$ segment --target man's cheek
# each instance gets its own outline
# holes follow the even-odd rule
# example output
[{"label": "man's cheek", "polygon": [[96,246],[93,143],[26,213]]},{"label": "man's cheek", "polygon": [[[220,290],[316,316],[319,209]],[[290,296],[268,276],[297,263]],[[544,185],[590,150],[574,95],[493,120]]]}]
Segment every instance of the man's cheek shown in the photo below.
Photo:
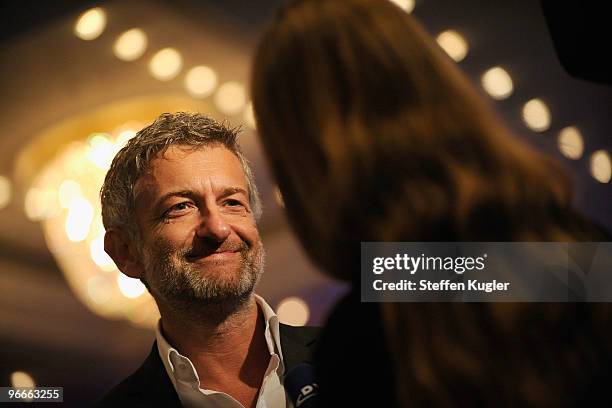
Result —
[{"label": "man's cheek", "polygon": [[232,228],[238,236],[239,239],[246,243],[249,247],[253,247],[256,243],[260,242],[260,237],[257,229],[255,225],[233,225]]}]

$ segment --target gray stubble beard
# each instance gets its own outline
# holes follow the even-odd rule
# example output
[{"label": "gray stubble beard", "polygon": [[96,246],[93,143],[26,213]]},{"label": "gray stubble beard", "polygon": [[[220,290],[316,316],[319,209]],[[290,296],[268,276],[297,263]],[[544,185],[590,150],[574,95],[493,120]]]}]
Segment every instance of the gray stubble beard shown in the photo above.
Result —
[{"label": "gray stubble beard", "polygon": [[188,250],[184,250],[173,252],[172,248],[160,240],[156,246],[159,256],[151,256],[147,250],[142,251],[146,284],[158,304],[162,302],[168,307],[185,318],[198,318],[216,314],[223,315],[241,307],[250,299],[264,269],[265,257],[265,251],[260,240],[251,248],[244,244],[240,251],[241,265],[237,281],[233,279],[229,280],[203,274],[197,266],[184,260]]}]

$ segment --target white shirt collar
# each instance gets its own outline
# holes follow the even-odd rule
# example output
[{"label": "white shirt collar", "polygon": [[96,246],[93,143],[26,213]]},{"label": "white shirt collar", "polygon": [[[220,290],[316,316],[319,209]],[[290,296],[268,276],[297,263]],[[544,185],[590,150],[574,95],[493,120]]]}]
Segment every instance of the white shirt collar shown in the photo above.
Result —
[{"label": "white shirt collar", "polygon": [[[194,382],[196,379],[199,383],[199,378],[194,366],[190,360],[169,344],[161,332],[161,318],[156,326],[156,338],[158,351],[167,373],[176,389],[177,389],[176,380]],[[282,375],[284,371],[283,357],[280,339],[279,319],[274,311],[261,296],[254,294],[254,298],[259,308],[263,314],[265,323],[265,337],[267,346],[271,356],[276,354],[279,358],[278,374]],[[178,374],[174,364],[184,364],[187,366],[191,366],[191,370],[181,370],[180,373],[187,372],[190,378],[185,378]]]}]

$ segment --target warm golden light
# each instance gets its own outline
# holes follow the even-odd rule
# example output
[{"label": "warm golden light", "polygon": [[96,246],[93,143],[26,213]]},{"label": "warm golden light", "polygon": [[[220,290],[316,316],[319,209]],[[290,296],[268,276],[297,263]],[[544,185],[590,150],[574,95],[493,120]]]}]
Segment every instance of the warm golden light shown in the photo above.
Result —
[{"label": "warm golden light", "polygon": [[246,107],[243,115],[244,121],[247,126],[252,129],[256,129],[256,123],[252,102],[249,102]]},{"label": "warm golden light", "polygon": [[90,243],[90,255],[95,264],[99,267],[104,271],[112,271],[116,269],[114,262],[110,256],[105,252],[104,247],[104,231]]},{"label": "warm golden light", "polygon": [[177,76],[182,68],[183,62],[181,54],[175,48],[166,48],[157,52],[150,61],[149,68],[150,73],[157,79],[164,81],[171,80]]},{"label": "warm golden light", "polygon": [[603,150],[599,150],[594,152],[591,156],[590,161],[590,167],[592,176],[600,183],[609,183],[612,178],[612,161],[610,155],[607,151]]},{"label": "warm golden light", "polygon": [[88,159],[98,167],[103,170],[107,170],[109,168],[115,153],[115,146],[110,140],[107,134],[101,133],[91,135],[88,142],[89,147],[87,154]]},{"label": "warm golden light", "polygon": [[113,51],[116,57],[124,61],[133,61],[141,57],[146,50],[148,40],[144,31],[138,28],[133,28],[120,35],[114,44]]},{"label": "warm golden light", "polygon": [[137,132],[133,130],[125,130],[121,132],[120,132],[117,137],[115,141],[115,150],[118,151],[126,145],[129,140],[133,138],[136,134]]},{"label": "warm golden light", "polygon": [[505,99],[511,95],[513,91],[513,82],[509,74],[503,68],[496,66],[488,70],[483,74],[481,82],[484,89],[490,96],[497,100]]},{"label": "warm golden light", "polygon": [[88,41],[93,40],[100,36],[106,27],[106,14],[102,8],[96,7],[84,12],[78,19],[75,25],[74,30],[75,35],[79,38]]},{"label": "warm golden light", "polygon": [[48,188],[41,188],[33,187],[28,190],[25,197],[24,208],[28,218],[33,221],[39,221],[54,216],[59,209],[56,203],[58,203],[58,196],[55,190]]},{"label": "warm golden light", "polygon": [[43,194],[42,189],[38,188],[30,188],[27,192],[25,196],[24,208],[26,213],[26,215],[29,219],[34,221],[37,220],[42,219],[45,210],[43,201],[41,197]]},{"label": "warm golden light", "polygon": [[522,116],[525,123],[529,128],[537,132],[541,132],[546,130],[550,127],[551,119],[550,111],[545,103],[541,100],[536,98],[529,101],[523,106]]},{"label": "warm golden light", "polygon": [[561,152],[565,157],[576,160],[582,157],[584,149],[584,145],[583,138],[581,133],[575,126],[570,126],[563,129],[559,132],[558,139],[558,147]]},{"label": "warm golden light", "polygon": [[146,287],[144,285],[140,280],[128,277],[122,273],[118,273],[117,279],[117,283],[121,292],[125,297],[130,298],[136,298],[142,295],[146,291]]},{"label": "warm golden light", "polygon": [[12,195],[12,187],[10,179],[5,176],[0,175],[0,209],[2,209],[8,205],[11,199]]},{"label": "warm golden light", "polygon": [[77,198],[82,196],[81,186],[74,180],[64,180],[61,184],[59,188],[59,198],[60,206],[65,209],[68,209],[73,199]]},{"label": "warm golden light", "polygon": [[[140,326],[148,323],[151,324],[156,325],[159,318],[156,307],[153,300],[152,301],[152,297],[148,303],[148,305],[152,307],[143,307],[136,309],[131,310],[127,315],[127,319],[131,322]],[[140,297],[137,299],[141,299]]]},{"label": "warm golden light", "polygon": [[212,68],[205,66],[196,66],[188,72],[185,78],[185,86],[190,95],[199,98],[203,98],[209,96],[215,89],[217,85],[217,76],[215,72]]},{"label": "warm golden light", "polygon": [[221,112],[227,114],[237,114],[243,109],[246,102],[246,93],[244,87],[241,83],[234,81],[229,81],[220,86],[215,96],[215,101],[216,105]]},{"label": "warm golden light", "polygon": [[465,39],[457,32],[453,30],[448,30],[439,34],[436,39],[439,45],[451,58],[457,62],[462,61],[466,57],[469,48],[467,43]]},{"label": "warm golden light", "polygon": [[10,379],[11,383],[11,387],[16,388],[35,388],[36,384],[33,378],[28,373],[21,371],[16,371],[11,374]]},{"label": "warm golden light", "polygon": [[411,13],[414,9],[415,5],[415,1],[413,0],[390,0],[390,1],[398,6],[408,13]]},{"label": "warm golden light", "polygon": [[89,233],[94,214],[94,209],[88,200],[82,197],[77,197],[71,201],[65,223],[65,228],[68,239],[73,242],[83,241]]},{"label": "warm golden light", "polygon": [[90,297],[95,303],[99,304],[103,304],[107,302],[111,299],[113,291],[112,283],[107,276],[102,276],[98,275],[90,278],[87,282],[87,292]]},{"label": "warm golden light", "polygon": [[300,297],[288,297],[280,302],[277,308],[277,314],[280,322],[294,326],[304,326],[308,321],[310,313],[308,305]]}]

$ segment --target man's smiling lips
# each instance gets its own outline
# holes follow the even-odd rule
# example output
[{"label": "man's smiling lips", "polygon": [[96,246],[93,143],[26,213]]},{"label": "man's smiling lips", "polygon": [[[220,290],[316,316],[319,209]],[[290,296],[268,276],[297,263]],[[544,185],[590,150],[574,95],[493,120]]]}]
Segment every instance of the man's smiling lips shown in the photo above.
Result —
[{"label": "man's smiling lips", "polygon": [[222,260],[228,260],[233,258],[241,252],[238,250],[228,250],[224,251],[218,251],[206,254],[190,255],[186,257],[189,262],[197,262],[211,260],[221,261]]}]

